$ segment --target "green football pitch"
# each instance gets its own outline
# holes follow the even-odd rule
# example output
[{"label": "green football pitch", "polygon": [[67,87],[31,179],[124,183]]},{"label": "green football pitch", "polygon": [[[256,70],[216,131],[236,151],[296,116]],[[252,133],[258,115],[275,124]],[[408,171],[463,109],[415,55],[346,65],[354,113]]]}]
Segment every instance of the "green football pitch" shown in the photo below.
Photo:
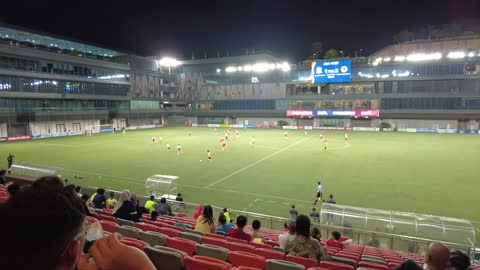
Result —
[{"label": "green football pitch", "polygon": [[[289,139],[284,139],[284,130],[266,129],[239,129],[239,138],[232,132],[226,151],[221,151],[219,139],[228,130],[219,128],[217,136],[212,128],[169,127],[149,130],[130,131],[124,136],[120,133],[70,137],[6,143],[0,144],[3,159],[10,153],[16,156],[15,162],[59,167],[62,176],[77,185],[101,187],[115,190],[130,189],[140,195],[146,195],[145,180],[151,175],[162,174],[179,176],[179,190],[187,201],[198,203],[206,203],[234,209],[286,217],[291,204],[295,204],[300,212],[310,212],[318,180],[324,185],[324,195],[334,194],[337,203],[355,206],[465,218],[476,221],[480,220],[480,136],[476,135],[361,132],[349,132],[349,143],[344,142],[344,132],[330,131],[289,131]],[[320,132],[328,139],[328,151],[323,150],[324,145],[319,138]],[[163,143],[151,144],[152,136],[163,137]],[[176,144],[181,144],[184,153],[177,157]],[[207,148],[212,152],[212,162],[207,162]],[[249,143],[254,135],[256,142],[254,146]],[[170,144],[172,149],[167,152],[166,143]],[[74,175],[83,177],[78,179]]]}]

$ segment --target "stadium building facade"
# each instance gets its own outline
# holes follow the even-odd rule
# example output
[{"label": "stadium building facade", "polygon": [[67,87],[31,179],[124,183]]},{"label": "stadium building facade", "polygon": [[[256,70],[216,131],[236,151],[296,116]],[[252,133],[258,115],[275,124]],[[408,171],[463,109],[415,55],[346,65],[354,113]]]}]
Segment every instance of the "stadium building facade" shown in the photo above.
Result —
[{"label": "stadium building facade", "polygon": [[182,61],[180,66],[163,67],[158,59],[138,56],[133,54],[7,25],[0,25],[0,138],[20,139],[83,134],[94,127],[109,125],[115,129],[156,126],[166,124],[188,125],[231,124],[262,127],[277,127],[280,119],[292,126],[308,126],[322,128],[378,128],[383,121],[398,129],[455,130],[478,131],[480,115],[480,39],[473,38],[456,40],[415,42],[389,46],[368,57],[350,59],[349,78],[340,82],[315,82],[313,74],[312,61],[291,64],[266,52],[240,56],[222,57]]}]

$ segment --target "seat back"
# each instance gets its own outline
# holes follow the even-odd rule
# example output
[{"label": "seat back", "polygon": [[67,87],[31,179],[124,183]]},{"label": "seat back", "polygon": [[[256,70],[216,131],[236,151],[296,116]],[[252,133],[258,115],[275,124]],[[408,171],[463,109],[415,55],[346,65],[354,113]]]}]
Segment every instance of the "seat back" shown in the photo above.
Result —
[{"label": "seat back", "polygon": [[101,220],[99,221],[101,225],[103,230],[110,233],[114,233],[115,231],[115,226],[117,226],[117,224],[115,222],[103,220]]},{"label": "seat back", "polygon": [[232,251],[239,251],[250,252],[254,253],[255,252],[255,248],[254,246],[242,243],[230,242],[228,242],[228,249]]},{"label": "seat back", "polygon": [[178,235],[178,237],[191,240],[195,242],[200,244],[201,242],[202,236],[197,234],[186,232],[180,232]]},{"label": "seat back", "polygon": [[179,232],[180,231],[169,228],[163,227],[162,227],[157,229],[157,232],[164,234],[170,237],[177,237]]},{"label": "seat back", "polygon": [[136,223],[135,226],[137,228],[144,231],[155,231],[155,232],[157,231],[159,227],[152,224],[146,223]]},{"label": "seat back", "polygon": [[147,255],[157,269],[161,269],[182,270],[184,267],[183,258],[187,255],[180,251],[170,248],[157,246],[153,247],[147,246],[144,250]]},{"label": "seat back", "polygon": [[232,242],[239,243],[248,244],[248,241],[241,239],[234,238],[230,237],[227,237],[225,238],[227,242]]},{"label": "seat back", "polygon": [[252,267],[256,268],[263,269],[265,268],[265,264],[266,258],[252,253],[239,251],[230,251],[228,254],[228,258],[234,267],[243,266]]},{"label": "seat back", "polygon": [[166,246],[165,239],[169,237],[165,235],[160,233],[147,231],[149,232],[140,231],[139,234],[140,240],[141,240],[148,243],[152,246]]},{"label": "seat back", "polygon": [[376,257],[378,258],[376,258],[372,256],[364,256],[361,258],[361,262],[362,261],[372,262],[385,265],[388,264],[381,258]]},{"label": "seat back", "polygon": [[135,223],[131,221],[118,218],[117,221],[118,224],[122,226],[135,226]]},{"label": "seat back", "polygon": [[214,245],[226,248],[228,249],[228,242],[227,242],[224,240],[219,239],[215,238],[207,237],[203,237],[202,240],[202,244],[207,244]]},{"label": "seat back", "polygon": [[120,240],[120,242],[125,244],[131,246],[138,248],[141,250],[142,250],[147,246],[149,246],[149,244],[143,241],[137,239],[126,237],[122,237]]},{"label": "seat back", "polygon": [[196,254],[200,256],[210,257],[213,258],[223,261],[227,261],[228,259],[228,254],[229,250],[225,248],[217,246],[205,244],[199,244],[201,245],[196,245]]},{"label": "seat back", "polygon": [[186,232],[199,235],[203,237],[205,235],[201,232],[196,231],[189,229],[185,229],[184,232]]},{"label": "seat back", "polygon": [[180,250],[186,253],[187,255],[192,256],[195,254],[195,250],[196,242],[190,240],[177,237],[172,237],[174,238],[166,238],[165,241],[166,245],[169,247]]},{"label": "seat back", "polygon": [[347,253],[339,252],[335,254],[336,257],[340,257],[352,260],[356,262],[357,264],[360,260],[360,257],[356,255],[349,254]]},{"label": "seat back", "polygon": [[341,257],[333,256],[329,256],[331,257],[327,257],[327,261],[331,261],[334,262],[343,263],[351,266],[355,269],[357,266],[357,265],[356,261],[349,259]]},{"label": "seat back", "polygon": [[313,259],[301,257],[289,255],[287,255],[286,258],[287,261],[294,262],[302,265],[306,267],[304,268],[317,267],[318,265],[318,261],[315,259]]},{"label": "seat back", "polygon": [[364,261],[360,261],[357,265],[359,266],[357,267],[369,268],[379,270],[389,270],[388,266],[385,265],[372,262]]},{"label": "seat back", "polygon": [[250,244],[257,248],[265,248],[272,249],[274,248],[270,245],[261,243],[250,242]]},{"label": "seat back", "polygon": [[321,261],[320,263],[320,267],[332,270],[354,270],[353,266],[342,263],[329,261]]},{"label": "seat back", "polygon": [[[212,270],[229,270],[231,267],[231,265],[225,262],[211,258],[202,256],[188,257],[188,256],[184,258],[185,269],[188,270],[207,270],[205,269]],[[160,268],[163,269],[168,269],[166,268]]]},{"label": "seat back", "polygon": [[223,240],[225,240],[225,236],[223,235],[216,234],[212,233],[207,233],[203,236],[208,237],[217,238]]},{"label": "seat back", "polygon": [[305,270],[305,268],[303,265],[292,262],[287,261],[283,260],[268,259],[267,261],[266,259],[266,270]]},{"label": "seat back", "polygon": [[275,259],[284,260],[285,258],[285,253],[283,252],[277,251],[271,248],[256,248],[255,253],[266,258],[267,259]]},{"label": "seat back", "polygon": [[115,228],[115,232],[119,233],[120,234],[124,237],[128,237],[136,239],[140,239],[139,234],[140,230],[137,228],[129,226],[120,226],[116,225]]}]

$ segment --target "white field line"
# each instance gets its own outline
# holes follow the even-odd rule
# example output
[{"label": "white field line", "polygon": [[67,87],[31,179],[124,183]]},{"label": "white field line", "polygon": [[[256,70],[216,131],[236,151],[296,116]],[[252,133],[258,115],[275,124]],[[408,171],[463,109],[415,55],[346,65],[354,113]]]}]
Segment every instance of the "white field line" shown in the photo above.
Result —
[{"label": "white field line", "polygon": [[242,211],[246,211],[248,208],[252,208],[253,205],[259,201],[262,201],[262,199],[255,199],[255,200],[242,210]]},{"label": "white field line", "polygon": [[312,138],[311,136],[297,142],[283,148],[261,159],[242,168],[210,184],[205,186],[205,188],[208,188],[221,182],[243,171],[264,161],[265,160],[277,155],[282,152],[289,149],[294,146],[304,142],[305,141]]}]

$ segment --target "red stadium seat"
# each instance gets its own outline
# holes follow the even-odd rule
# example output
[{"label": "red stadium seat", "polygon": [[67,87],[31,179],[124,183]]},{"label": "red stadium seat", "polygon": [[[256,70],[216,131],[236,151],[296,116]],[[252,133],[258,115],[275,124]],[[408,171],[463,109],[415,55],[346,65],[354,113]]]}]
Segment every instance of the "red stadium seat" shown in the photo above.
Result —
[{"label": "red stadium seat", "polygon": [[257,248],[266,248],[273,249],[273,247],[271,245],[265,244],[260,243],[250,242],[251,245]]},{"label": "red stadium seat", "polygon": [[307,268],[313,267],[317,267],[318,266],[318,262],[316,259],[312,259],[301,257],[289,255],[287,255],[286,258],[286,260],[292,262],[303,265]]},{"label": "red stadium seat", "polygon": [[255,252],[255,248],[254,246],[242,243],[230,242],[228,242],[227,247],[227,248],[232,251],[236,251],[253,252],[251,253]]},{"label": "red stadium seat", "polygon": [[277,251],[273,249],[269,248],[258,248],[255,250],[255,254],[257,254],[266,258],[267,259],[274,259],[285,260],[285,255],[283,252]]},{"label": "red stadium seat", "polygon": [[168,228],[179,231],[180,232],[184,232],[185,230],[184,228],[172,225],[167,224],[163,227]]},{"label": "red stadium seat", "polygon": [[228,242],[227,242],[224,240],[219,239],[210,237],[203,237],[201,242],[203,243],[201,244],[206,244],[215,245],[221,247],[227,248],[228,250]]},{"label": "red stadium seat", "polygon": [[312,267],[310,268],[306,269],[308,270],[330,270],[330,269],[319,267]]},{"label": "red stadium seat", "polygon": [[147,231],[159,232],[158,231],[159,227],[152,224],[144,223],[136,223],[135,226],[136,227],[141,230],[146,232]]},{"label": "red stadium seat", "polygon": [[243,266],[241,266],[237,268],[231,268],[231,270],[237,269],[242,270],[260,270],[263,268],[258,268]]},{"label": "red stadium seat", "polygon": [[278,238],[277,241],[268,240],[264,242],[266,243],[264,244],[268,244],[272,246],[273,247],[279,246],[278,242]]},{"label": "red stadium seat", "polygon": [[332,270],[354,270],[354,268],[353,266],[342,263],[329,261],[321,261],[319,266],[322,268],[324,268]]},{"label": "red stadium seat", "polygon": [[248,244],[248,241],[240,239],[230,237],[226,237],[226,241],[228,242],[232,242],[241,243]]},{"label": "red stadium seat", "polygon": [[388,266],[381,264],[370,262],[364,261],[360,261],[357,266],[358,267],[368,268],[372,269],[381,270],[390,270]]},{"label": "red stadium seat", "polygon": [[158,228],[156,232],[158,232],[166,235],[170,237],[177,237],[179,233],[179,232],[180,231],[169,228],[162,227]]},{"label": "red stadium seat", "polygon": [[196,256],[192,257],[186,256],[183,261],[184,261],[185,269],[188,270],[227,270],[231,269],[231,265],[228,263],[212,258],[201,256]]},{"label": "red stadium seat", "polygon": [[239,251],[230,251],[228,254],[228,259],[232,264],[233,266],[238,267],[243,266],[252,267],[256,268],[263,269],[265,268],[265,264],[266,258],[252,253]]},{"label": "red stadium seat", "polygon": [[110,221],[101,220],[99,221],[101,225],[103,230],[110,233],[114,233],[115,231],[115,227],[117,224],[117,223]]},{"label": "red stadium seat", "polygon": [[86,216],[86,218],[90,223],[94,223],[100,221],[96,218],[91,216]]},{"label": "red stadium seat", "polygon": [[360,256],[358,255],[353,255],[349,253],[339,252],[335,254],[336,257],[340,257],[353,260],[357,263],[360,261]]},{"label": "red stadium seat", "polygon": [[206,233],[205,236],[208,237],[216,238],[220,239],[225,240],[225,236],[223,235],[216,234],[212,233]]},{"label": "red stadium seat", "polygon": [[116,223],[117,222],[115,217],[114,217],[110,215],[97,214],[95,217],[100,220],[102,220],[114,222]]},{"label": "red stadium seat", "polygon": [[149,244],[143,241],[137,239],[126,237],[122,237],[120,240],[120,242],[124,243],[124,244],[138,248],[142,250],[146,247],[144,246],[149,246]]},{"label": "red stadium seat", "polygon": [[187,239],[176,237],[172,237],[174,238],[167,238],[166,237],[165,242],[168,247],[180,250],[186,253],[190,256],[193,256],[195,253],[196,242]]}]

